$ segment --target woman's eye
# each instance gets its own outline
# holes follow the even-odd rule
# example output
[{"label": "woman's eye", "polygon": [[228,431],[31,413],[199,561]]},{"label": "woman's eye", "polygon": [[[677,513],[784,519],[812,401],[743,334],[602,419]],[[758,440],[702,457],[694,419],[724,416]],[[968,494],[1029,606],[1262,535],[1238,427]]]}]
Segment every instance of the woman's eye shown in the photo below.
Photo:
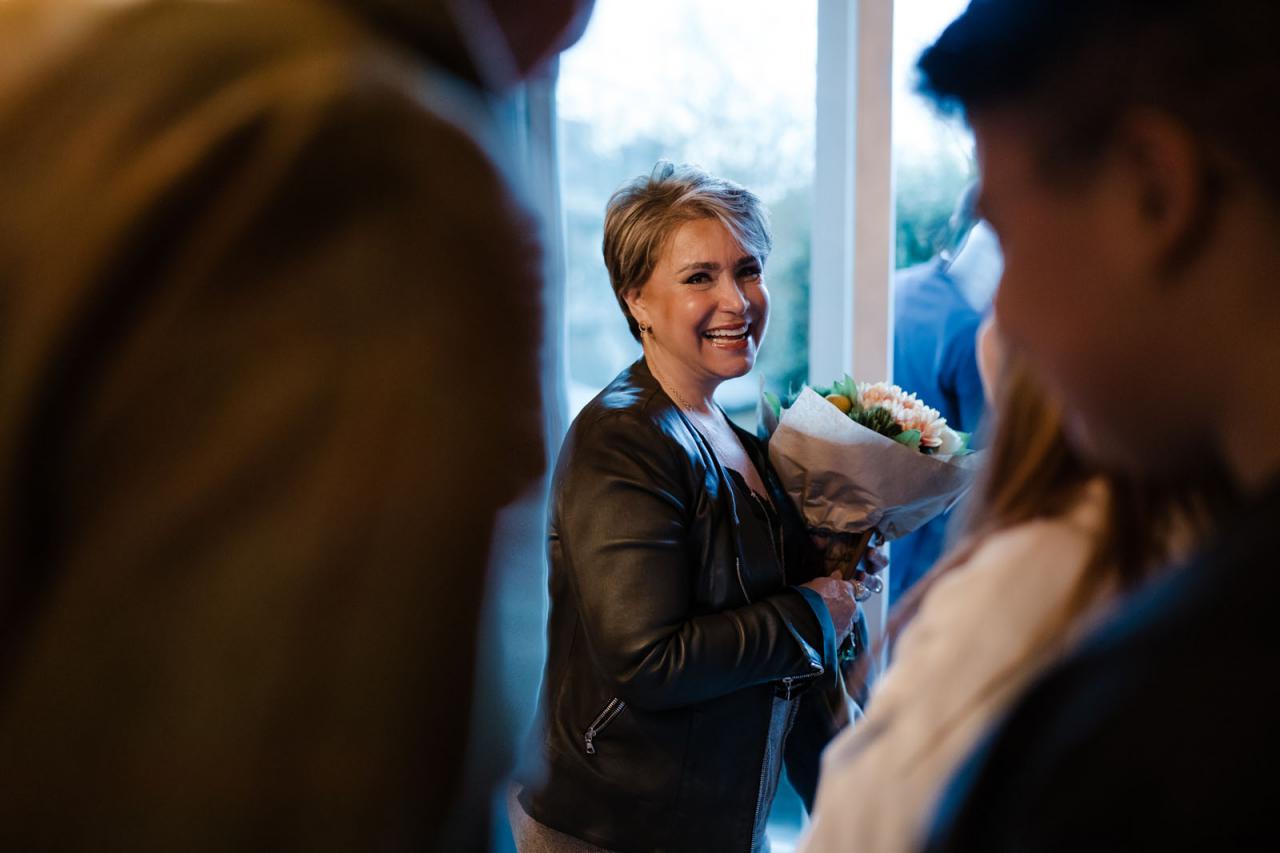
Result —
[{"label": "woman's eye", "polygon": [[750,281],[758,281],[762,276],[762,270],[758,267],[746,267],[739,271],[738,276],[740,279]]},{"label": "woman's eye", "polygon": [[711,279],[709,275],[705,273],[700,272],[694,274],[686,280],[686,284],[703,284],[710,283]]}]

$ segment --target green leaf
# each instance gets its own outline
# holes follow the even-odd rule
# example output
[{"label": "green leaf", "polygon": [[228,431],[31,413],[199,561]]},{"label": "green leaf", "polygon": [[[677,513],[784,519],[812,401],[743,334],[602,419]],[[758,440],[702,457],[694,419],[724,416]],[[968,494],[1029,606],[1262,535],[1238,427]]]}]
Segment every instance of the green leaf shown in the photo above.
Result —
[{"label": "green leaf", "polygon": [[891,438],[896,441],[913,449],[918,451],[920,448],[920,443],[922,436],[920,430],[904,430]]},{"label": "green leaf", "polygon": [[842,379],[834,382],[830,393],[842,395],[848,397],[857,408],[857,391],[856,384],[850,376],[846,374]]},{"label": "green leaf", "polygon": [[767,404],[772,410],[775,418],[781,419],[782,402],[777,395],[769,391],[765,391],[763,396]]}]

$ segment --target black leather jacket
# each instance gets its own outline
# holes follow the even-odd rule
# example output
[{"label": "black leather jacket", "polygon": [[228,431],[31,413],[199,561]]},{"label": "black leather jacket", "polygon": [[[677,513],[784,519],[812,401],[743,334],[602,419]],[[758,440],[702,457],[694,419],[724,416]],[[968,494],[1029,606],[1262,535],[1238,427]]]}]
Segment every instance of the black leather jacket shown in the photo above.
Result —
[{"label": "black leather jacket", "polygon": [[816,786],[819,752],[840,726],[833,624],[818,594],[796,586],[812,578],[819,563],[801,523],[755,437],[739,432],[782,516],[786,578],[779,577],[774,560],[743,551],[737,534],[739,511],[731,482],[707,443],[659,386],[642,359],[621,373],[576,419],[563,445],[552,491],[549,536],[551,602],[548,658],[542,690],[538,744],[546,776],[526,785],[520,801],[534,819],[563,832],[616,851],[749,851],[774,694],[805,691],[785,750],[788,776],[809,806]]}]

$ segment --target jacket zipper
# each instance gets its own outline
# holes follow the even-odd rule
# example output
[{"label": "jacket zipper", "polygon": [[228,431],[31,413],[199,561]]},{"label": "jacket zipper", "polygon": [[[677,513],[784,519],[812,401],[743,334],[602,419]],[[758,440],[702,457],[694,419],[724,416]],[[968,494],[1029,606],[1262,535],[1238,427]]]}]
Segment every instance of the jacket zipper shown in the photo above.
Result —
[{"label": "jacket zipper", "polygon": [[783,698],[790,700],[793,693],[793,689],[798,683],[810,680],[818,677],[824,674],[825,668],[820,667],[819,669],[809,674],[798,676],[786,676],[781,679],[786,691]]},{"label": "jacket zipper", "polygon": [[626,708],[626,703],[617,698],[613,698],[587,729],[584,736],[585,750],[588,755],[595,755],[597,751],[594,744],[594,739]]},{"label": "jacket zipper", "polygon": [[[761,766],[759,782],[757,790],[757,801],[751,826],[751,837],[752,847],[754,850],[755,832],[757,825],[758,827],[759,816],[762,804],[766,773],[768,764],[767,757],[768,749],[769,745],[768,740],[768,735],[766,735],[765,754],[761,760]],[[770,712],[772,718],[772,704]],[[772,719],[770,719],[770,726],[772,726]]]}]

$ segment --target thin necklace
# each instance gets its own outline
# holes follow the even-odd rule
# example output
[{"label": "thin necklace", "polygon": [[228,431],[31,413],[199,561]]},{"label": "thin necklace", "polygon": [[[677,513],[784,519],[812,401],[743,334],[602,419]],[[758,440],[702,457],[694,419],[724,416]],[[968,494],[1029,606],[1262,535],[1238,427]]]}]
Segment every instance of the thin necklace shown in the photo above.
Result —
[{"label": "thin necklace", "polygon": [[[695,429],[697,424],[701,424],[704,429],[698,430],[720,455],[725,455],[726,446],[715,435],[717,425],[707,421],[707,416],[696,410],[658,370],[653,362],[649,361],[650,370],[661,386],[676,403],[678,407],[684,410],[695,422]],[[726,458],[734,455],[730,453]]]},{"label": "thin necklace", "polygon": [[658,370],[655,363],[651,360],[647,359],[652,373],[664,390],[671,396],[678,406],[691,414],[699,414],[693,405],[688,402],[671,383],[667,381],[664,377]]},{"label": "thin necklace", "polygon": [[[652,361],[647,359],[651,371],[659,383],[680,408],[686,411],[695,422],[695,430],[700,423],[704,429],[697,430],[710,445],[722,462],[737,457],[740,453],[745,454],[745,449],[735,435],[732,439],[733,447],[729,446],[718,434],[720,424],[707,422],[706,416],[695,410],[663,376]],[[753,496],[758,497],[754,488],[749,488]]]}]

